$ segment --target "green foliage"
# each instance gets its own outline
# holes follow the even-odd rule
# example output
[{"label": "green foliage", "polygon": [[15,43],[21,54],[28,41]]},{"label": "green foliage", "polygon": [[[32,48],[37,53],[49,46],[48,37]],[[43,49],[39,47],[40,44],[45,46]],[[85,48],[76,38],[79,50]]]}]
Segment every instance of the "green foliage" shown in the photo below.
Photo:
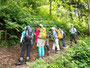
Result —
[{"label": "green foliage", "polygon": [[8,46],[8,42],[6,41],[2,41],[2,44],[1,42],[0,46],[6,46],[7,47]]},{"label": "green foliage", "polygon": [[42,59],[37,60],[39,59],[37,59],[33,64],[28,62],[27,63],[28,66],[34,68],[47,68],[47,63]]},{"label": "green foliage", "polygon": [[0,40],[1,38],[1,37],[4,31],[2,30],[0,30]]},{"label": "green foliage", "polygon": [[[68,56],[71,56],[71,59],[74,63],[77,64],[77,65],[80,68],[88,67],[90,64],[89,64],[89,61],[90,61],[89,57],[90,58],[90,48],[89,48],[89,45],[87,45],[88,44],[81,40],[78,45],[78,44],[71,49],[70,50],[68,50],[69,53],[68,53]],[[89,39],[87,39],[87,42],[90,38]],[[89,44],[90,44],[90,43]]]},{"label": "green foliage", "polygon": [[68,53],[65,53],[62,55],[59,54],[56,58],[52,59],[53,62],[49,62],[49,64],[47,63],[42,59],[43,60],[39,59],[37,60],[33,63],[32,64],[28,63],[29,67],[34,68],[34,66],[38,68],[40,68],[43,64],[43,68],[45,65],[45,68],[89,68],[90,66],[90,62],[89,64],[90,60],[90,46],[89,48],[90,42],[87,42],[90,40],[90,36],[89,38],[87,37],[88,38],[83,38],[82,41],[81,39],[77,45],[73,45],[73,47],[72,48],[66,47],[66,52]]},{"label": "green foliage", "polygon": [[[76,13],[73,11],[77,11],[75,10],[77,9],[72,6],[67,6],[70,8],[64,7],[61,5],[59,8],[58,4],[59,3],[62,3],[58,1],[58,3],[57,2],[53,2],[52,5],[52,15],[50,16],[49,12],[50,8],[49,5],[45,5],[37,8],[37,13],[42,16],[49,19],[55,20],[57,22],[52,23],[52,25],[56,25],[58,27],[62,27],[63,31],[64,29],[68,37],[70,34],[69,32],[68,32],[70,28],[70,25],[73,24],[74,24],[76,29],[77,29],[79,35],[81,35],[88,34],[87,30],[88,31],[87,17],[87,15],[86,13],[83,17],[82,15],[82,18],[79,18],[78,15],[73,14]],[[71,12],[70,10],[71,8]]]},{"label": "green foliage", "polygon": [[[44,27],[46,27],[50,35],[50,40],[52,40],[52,33],[50,29],[53,26],[57,26],[57,28],[62,27],[62,28],[66,33],[69,38],[70,32],[69,34],[70,24],[74,24],[76,29],[77,29],[79,35],[83,35],[88,33],[88,26],[86,22],[87,22],[87,19],[88,13],[83,14],[82,18],[72,13],[76,11],[75,8],[76,10],[76,8],[72,6],[69,6],[69,4],[67,4],[69,0],[63,0],[63,2],[58,0],[51,0],[52,2],[52,13],[51,17],[49,12],[50,10],[49,0],[12,0],[14,1],[8,0],[4,0],[4,1],[2,0],[2,3],[0,3],[0,29],[2,29],[2,31],[0,31],[0,39],[1,37],[1,36],[5,36],[5,37],[4,41],[5,39],[9,44],[9,45],[13,43],[11,42],[9,42],[11,41],[14,41],[12,42],[17,43],[18,42],[20,38],[21,32],[25,30],[24,27],[28,25],[30,25],[34,31],[35,31],[38,26],[40,23],[44,25]],[[83,9],[82,12],[84,12],[82,13],[87,12],[85,7],[85,12]],[[81,2],[84,3],[84,2],[85,1]],[[35,13],[36,11],[36,15]],[[11,40],[9,41],[7,41],[9,40]],[[35,36],[35,33],[34,34]],[[16,40],[18,41],[15,41]]]}]

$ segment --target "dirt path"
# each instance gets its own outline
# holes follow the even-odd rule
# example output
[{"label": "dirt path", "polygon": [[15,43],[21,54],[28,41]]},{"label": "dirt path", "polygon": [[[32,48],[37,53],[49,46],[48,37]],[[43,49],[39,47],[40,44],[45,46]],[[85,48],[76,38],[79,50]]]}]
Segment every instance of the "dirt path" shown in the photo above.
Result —
[{"label": "dirt path", "polygon": [[[25,61],[23,62],[24,64],[21,66],[15,66],[16,61],[17,62],[20,55],[21,48],[17,45],[15,46],[11,46],[6,48],[4,47],[0,47],[0,68],[26,68],[27,66],[25,63]],[[33,46],[30,56],[31,59],[30,60],[31,63],[35,61],[38,57],[38,51],[36,46]],[[53,57],[57,56],[57,54],[50,53],[52,54],[49,55]],[[46,62],[49,58],[46,54],[45,56],[45,60]],[[64,50],[66,49],[62,49],[60,53],[60,54],[66,51]],[[52,42],[50,42],[50,49],[52,46]]]}]

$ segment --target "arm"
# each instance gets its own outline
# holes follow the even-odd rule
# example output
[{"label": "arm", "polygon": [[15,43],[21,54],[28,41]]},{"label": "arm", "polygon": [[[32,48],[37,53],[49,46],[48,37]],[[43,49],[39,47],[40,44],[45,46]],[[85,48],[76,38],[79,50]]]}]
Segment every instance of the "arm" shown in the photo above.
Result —
[{"label": "arm", "polygon": [[40,30],[37,29],[36,31],[35,42],[37,42],[38,37]]},{"label": "arm", "polygon": [[76,28],[74,28],[75,32],[77,32]]},{"label": "arm", "polygon": [[53,40],[55,36],[54,35],[54,30],[53,33]]},{"label": "arm", "polygon": [[56,29],[56,32],[60,31]]},{"label": "arm", "polygon": [[32,29],[32,40],[34,37],[34,31]]},{"label": "arm", "polygon": [[54,40],[56,35],[57,37],[57,35],[56,31],[53,31],[53,38]]},{"label": "arm", "polygon": [[23,39],[23,35],[21,35],[20,43],[22,43]]}]

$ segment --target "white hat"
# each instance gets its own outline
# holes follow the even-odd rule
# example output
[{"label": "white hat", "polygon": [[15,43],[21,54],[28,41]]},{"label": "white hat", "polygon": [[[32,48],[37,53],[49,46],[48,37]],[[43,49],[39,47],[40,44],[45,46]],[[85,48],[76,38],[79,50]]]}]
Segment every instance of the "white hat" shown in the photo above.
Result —
[{"label": "white hat", "polygon": [[40,23],[39,26],[43,27],[42,23],[41,25]]},{"label": "white hat", "polygon": [[71,26],[74,26],[72,23]]},{"label": "white hat", "polygon": [[55,30],[55,27],[50,28],[54,30]]}]

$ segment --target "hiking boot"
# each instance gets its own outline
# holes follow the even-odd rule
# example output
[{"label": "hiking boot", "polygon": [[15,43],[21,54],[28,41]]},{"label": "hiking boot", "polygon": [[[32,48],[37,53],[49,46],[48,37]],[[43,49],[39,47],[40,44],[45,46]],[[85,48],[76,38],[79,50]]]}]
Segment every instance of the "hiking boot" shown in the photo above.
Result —
[{"label": "hiking boot", "polygon": [[60,53],[60,50],[57,50],[56,54],[57,52],[57,54]]},{"label": "hiking boot", "polygon": [[52,50],[51,53],[55,53],[55,50]]},{"label": "hiking boot", "polygon": [[23,57],[20,57],[19,62],[15,64],[16,66],[21,65],[22,65]]},{"label": "hiking boot", "polygon": [[19,62],[15,64],[17,66],[22,65],[22,62],[19,61]]},{"label": "hiking boot", "polygon": [[41,56],[42,59],[44,59],[44,56]]},{"label": "hiking boot", "polygon": [[29,57],[26,57],[26,58],[25,62],[29,62]]}]

